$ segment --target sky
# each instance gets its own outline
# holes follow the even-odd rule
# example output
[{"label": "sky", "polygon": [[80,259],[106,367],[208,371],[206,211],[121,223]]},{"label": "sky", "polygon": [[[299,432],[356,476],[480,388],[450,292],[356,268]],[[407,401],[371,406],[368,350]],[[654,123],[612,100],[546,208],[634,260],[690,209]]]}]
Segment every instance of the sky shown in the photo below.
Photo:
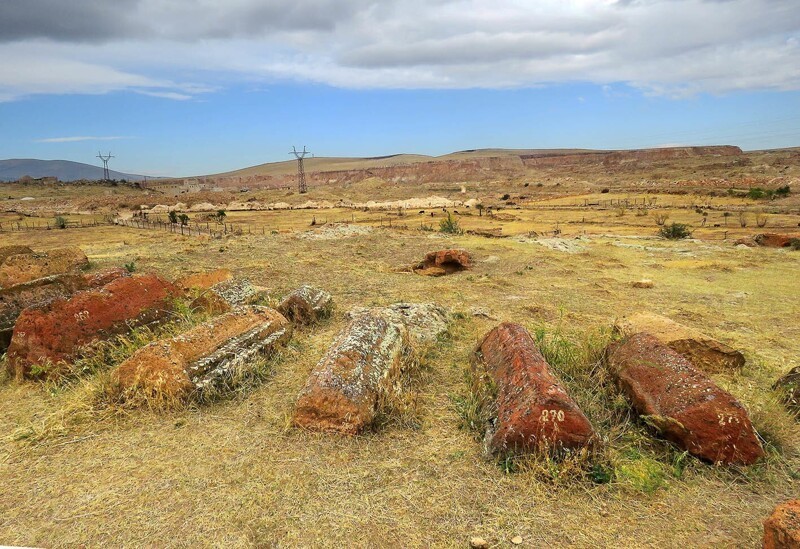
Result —
[{"label": "sky", "polygon": [[210,174],[288,158],[292,145],[306,146],[317,156],[378,156],[397,153],[440,154],[474,148],[634,148],[679,145],[732,144],[748,149],[800,146],[800,0],[103,0],[1,0],[0,5],[0,158],[63,159],[98,164],[97,151],[114,154],[109,167],[122,172],[173,176]]}]

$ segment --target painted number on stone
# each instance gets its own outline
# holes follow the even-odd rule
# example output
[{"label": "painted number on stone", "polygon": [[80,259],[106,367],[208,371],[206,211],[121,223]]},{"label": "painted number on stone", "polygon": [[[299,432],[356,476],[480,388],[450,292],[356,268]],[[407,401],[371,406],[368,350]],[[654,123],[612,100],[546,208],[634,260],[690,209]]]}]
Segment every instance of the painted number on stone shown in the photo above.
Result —
[{"label": "painted number on stone", "polygon": [[723,414],[718,414],[719,424],[722,426],[733,423],[740,423],[740,419],[736,416]]},{"label": "painted number on stone", "polygon": [[82,321],[88,319],[89,315],[89,311],[85,310],[80,312],[79,312],[74,315],[76,321]]},{"label": "painted number on stone", "polygon": [[550,421],[554,422],[556,421],[563,422],[565,418],[564,410],[548,410],[544,409],[546,410],[542,410],[541,421],[546,422]]}]

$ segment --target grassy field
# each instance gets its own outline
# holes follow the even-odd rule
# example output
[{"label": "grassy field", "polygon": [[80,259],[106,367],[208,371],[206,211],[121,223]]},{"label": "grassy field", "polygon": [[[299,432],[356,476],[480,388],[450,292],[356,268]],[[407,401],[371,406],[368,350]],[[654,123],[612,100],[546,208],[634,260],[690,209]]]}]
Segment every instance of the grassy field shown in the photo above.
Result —
[{"label": "grassy field", "polygon": [[[555,224],[579,246],[566,253],[528,239],[493,239],[436,232],[443,213],[395,217],[388,228],[388,214],[345,210],[260,212],[229,212],[229,221],[264,225],[266,234],[210,239],[119,227],[0,233],[0,245],[15,243],[42,249],[79,244],[97,268],[134,262],[138,271],[156,271],[170,278],[223,266],[267,289],[274,299],[305,282],[331,291],[338,307],[331,321],[296,333],[288,349],[268,365],[272,374],[260,384],[215,403],[168,412],[124,411],[104,407],[94,398],[107,373],[102,371],[63,385],[5,382],[0,387],[0,543],[44,546],[109,545],[198,546],[467,546],[470,536],[482,536],[494,546],[509,547],[512,536],[522,536],[524,546],[629,547],[755,547],[759,542],[762,520],[776,503],[797,495],[800,478],[800,426],[777,402],[769,386],[800,357],[796,296],[800,251],[738,248],[716,236],[722,228],[698,230],[699,240],[672,242],[655,238],[654,209],[643,219],[631,207],[620,217],[613,208],[539,209],[548,203],[531,201],[521,210],[501,210],[515,219],[460,216],[464,229],[500,226],[505,234],[552,231]],[[615,317],[636,310],[653,311],[700,329],[743,351],[749,362],[741,373],[716,375],[715,380],[743,401],[768,449],[767,460],[742,470],[714,469],[653,438],[609,382],[598,359]],[[387,418],[375,432],[354,438],[306,433],[289,427],[294,401],[308,374],[345,322],[350,307],[402,301],[436,301],[458,313],[447,338],[425,355],[408,411]],[[484,458],[469,421],[473,418],[466,378],[470,354],[479,337],[502,319],[522,323],[540,338],[548,357],[605,441],[599,453],[559,463],[536,459],[500,463]],[[474,254],[473,270],[444,278],[425,278],[403,271],[429,251],[458,246]],[[314,239],[326,229],[309,225],[313,216],[319,221],[350,221],[372,229],[362,235]],[[670,220],[698,224],[699,214],[684,204],[668,211]],[[769,223],[796,227],[797,212],[781,211]],[[631,281],[651,278],[654,289],[633,289]],[[729,238],[759,229],[742,230],[731,216]],[[753,204],[718,197],[722,209]],[[712,209],[706,224],[721,223],[721,210]],[[564,198],[567,205],[609,195]],[[471,314],[474,307],[487,308],[492,319]]]}]

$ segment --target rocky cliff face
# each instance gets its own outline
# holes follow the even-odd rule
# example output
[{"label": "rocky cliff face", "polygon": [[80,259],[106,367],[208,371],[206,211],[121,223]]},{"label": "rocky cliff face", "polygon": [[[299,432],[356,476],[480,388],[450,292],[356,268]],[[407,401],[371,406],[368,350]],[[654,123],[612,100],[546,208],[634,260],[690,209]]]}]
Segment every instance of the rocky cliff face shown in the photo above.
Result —
[{"label": "rocky cliff face", "polygon": [[619,165],[638,162],[652,162],[704,156],[736,156],[742,154],[741,148],[734,146],[708,146],[706,147],[682,147],[620,151],[596,151],[564,155],[550,154],[543,154],[525,155],[521,157],[526,167],[552,167],[601,164],[605,166]]},{"label": "rocky cliff face", "polygon": [[[524,176],[528,169],[555,167],[589,166],[594,165],[610,167],[704,156],[735,156],[743,154],[740,148],[733,146],[710,146],[706,147],[683,147],[618,151],[592,151],[569,154],[546,152],[533,154],[474,158],[458,160],[438,160],[356,170],[312,171],[305,174],[310,186],[357,183],[369,178],[377,178],[394,183],[457,183],[467,181],[481,181]],[[216,177],[203,178],[201,182],[222,187],[292,187],[295,183],[295,173],[275,176],[263,175]]]}]

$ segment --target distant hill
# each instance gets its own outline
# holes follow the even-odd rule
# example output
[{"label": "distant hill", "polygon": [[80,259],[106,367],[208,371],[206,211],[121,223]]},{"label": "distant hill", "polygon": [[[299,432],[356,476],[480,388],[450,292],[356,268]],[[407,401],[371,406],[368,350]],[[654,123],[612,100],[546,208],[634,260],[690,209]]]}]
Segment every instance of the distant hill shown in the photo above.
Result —
[{"label": "distant hill", "polygon": [[[96,166],[77,162],[62,160],[14,159],[0,160],[0,181],[14,181],[24,176],[29,176],[34,178],[49,177],[55,177],[66,182],[84,179],[91,180],[99,180],[103,178],[103,168]],[[145,176],[118,172],[110,170],[110,178],[118,180],[125,179],[129,181],[142,181]]]},{"label": "distant hill", "polygon": [[[518,160],[531,165],[539,163],[560,164],[572,164],[578,161],[602,162],[604,158],[626,157],[631,159],[642,158],[660,159],[698,156],[731,155],[742,154],[741,148],[730,146],[712,146],[692,147],[688,146],[641,149],[619,150],[567,149],[508,149],[492,148],[464,150],[439,156],[432,156],[417,154],[397,154],[384,156],[363,158],[353,157],[310,157],[305,159],[304,164],[306,172],[316,172],[370,170],[435,163],[454,162],[472,162],[476,167],[484,164],[498,166],[497,162]],[[241,183],[252,177],[267,177],[278,178],[296,173],[296,161],[291,159],[286,161],[267,163],[228,172],[201,176],[218,180],[228,178],[241,178]]]}]

